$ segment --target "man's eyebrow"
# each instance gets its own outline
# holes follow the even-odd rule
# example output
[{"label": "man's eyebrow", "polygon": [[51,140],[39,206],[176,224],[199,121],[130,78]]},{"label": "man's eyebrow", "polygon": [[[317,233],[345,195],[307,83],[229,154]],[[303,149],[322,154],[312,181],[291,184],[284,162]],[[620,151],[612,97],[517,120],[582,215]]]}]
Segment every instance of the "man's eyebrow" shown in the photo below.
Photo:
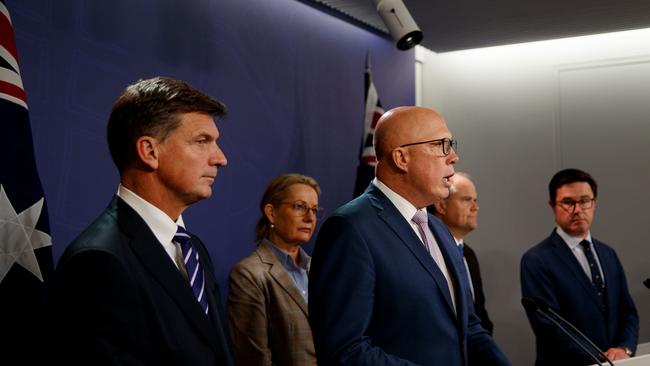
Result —
[{"label": "man's eyebrow", "polygon": [[207,132],[200,132],[196,135],[197,139],[198,137],[202,137],[210,139],[215,139],[215,136]]}]

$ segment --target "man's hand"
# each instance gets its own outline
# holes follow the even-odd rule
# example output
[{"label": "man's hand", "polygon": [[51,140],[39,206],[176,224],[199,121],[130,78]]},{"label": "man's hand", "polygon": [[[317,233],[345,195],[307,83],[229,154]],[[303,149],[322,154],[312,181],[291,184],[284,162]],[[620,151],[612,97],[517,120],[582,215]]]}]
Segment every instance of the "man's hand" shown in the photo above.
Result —
[{"label": "man's hand", "polygon": [[615,348],[611,348],[606,351],[605,354],[610,360],[618,360],[630,358],[631,357],[627,354],[625,349],[621,347],[617,347]]}]

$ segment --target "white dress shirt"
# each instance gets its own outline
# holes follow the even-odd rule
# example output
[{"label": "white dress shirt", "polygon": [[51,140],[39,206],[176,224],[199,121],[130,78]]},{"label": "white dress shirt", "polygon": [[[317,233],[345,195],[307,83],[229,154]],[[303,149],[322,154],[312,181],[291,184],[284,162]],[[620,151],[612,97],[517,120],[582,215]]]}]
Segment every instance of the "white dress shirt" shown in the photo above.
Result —
[{"label": "white dress shirt", "polygon": [[[463,255],[463,260],[468,279],[470,287],[471,294],[472,296],[472,300],[475,300],[474,286],[472,280],[467,261]],[[455,236],[454,239],[458,247],[459,247],[464,244],[463,239],[457,239]]]},{"label": "white dress shirt", "polygon": [[605,278],[599,258],[592,241],[590,231],[585,239],[580,238],[571,236],[567,233],[561,228],[557,227],[556,231],[558,235],[562,238],[574,255],[577,260],[580,264],[588,278],[592,281],[591,271],[586,256],[584,249],[580,244],[581,240],[586,240],[590,242],[592,246],[592,252],[596,260],[597,265],[602,279],[603,277],[603,283],[606,283]]},{"label": "white dress shirt", "polygon": [[175,259],[181,252],[180,246],[172,241],[178,226],[185,228],[182,216],[175,222],[166,214],[161,210],[122,185],[119,184],[117,195],[126,203],[135,210],[138,215],[142,218],[158,240],[176,267],[179,268]]}]

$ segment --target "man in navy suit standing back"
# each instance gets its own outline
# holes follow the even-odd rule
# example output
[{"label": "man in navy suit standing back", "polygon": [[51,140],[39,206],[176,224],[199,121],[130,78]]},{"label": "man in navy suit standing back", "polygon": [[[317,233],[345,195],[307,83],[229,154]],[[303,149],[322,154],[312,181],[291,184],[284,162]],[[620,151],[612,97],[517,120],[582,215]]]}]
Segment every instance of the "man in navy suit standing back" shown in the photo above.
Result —
[{"label": "man in navy suit standing back", "polygon": [[[623,268],[614,250],[591,236],[590,228],[596,207],[597,185],[593,177],[586,172],[576,169],[565,169],[555,174],[549,184],[549,204],[554,214],[557,226],[547,238],[526,252],[521,261],[521,283],[523,296],[540,299],[584,333],[612,360],[629,358],[636,349],[639,329],[639,320],[635,306],[629,293]],[[593,359],[586,354],[555,326],[535,313],[528,312],[529,319],[536,336],[537,355],[536,366],[565,365],[579,366],[594,364]]]},{"label": "man in navy suit standing back", "polygon": [[456,143],[442,118],[433,110],[416,107],[400,107],[385,113],[377,124],[374,143],[377,158],[376,177],[363,194],[340,208],[325,221],[318,236],[310,270],[309,293],[309,313],[319,365],[419,365],[424,366],[509,365],[508,361],[485,330],[474,313],[466,272],[452,236],[440,220],[428,214],[425,207],[448,195],[456,161]]},{"label": "man in navy suit standing back", "polygon": [[186,232],[182,214],[191,205],[212,195],[212,187],[219,169],[227,164],[227,159],[217,143],[219,132],[213,118],[225,115],[225,105],[182,81],[164,77],[138,81],[126,88],[114,104],[107,127],[107,138],[110,152],[120,174],[120,182],[117,193],[99,217],[68,246],[57,267],[53,297],[55,319],[56,365],[103,365],[228,366],[233,364],[224,327],[223,311],[211,260],[207,250],[199,238]]}]

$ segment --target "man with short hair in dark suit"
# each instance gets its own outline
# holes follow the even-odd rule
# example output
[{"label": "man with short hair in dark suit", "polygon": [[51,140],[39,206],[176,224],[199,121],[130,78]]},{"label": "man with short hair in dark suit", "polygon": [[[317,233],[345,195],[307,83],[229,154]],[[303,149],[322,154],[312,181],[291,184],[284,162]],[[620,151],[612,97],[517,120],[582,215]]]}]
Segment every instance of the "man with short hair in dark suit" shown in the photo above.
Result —
[{"label": "man with short hair in dark suit", "polygon": [[469,274],[470,283],[469,284],[476,314],[481,320],[482,325],[491,335],[493,332],[493,324],[488,315],[485,305],[485,297],[482,284],[482,280],[477,256],[472,248],[464,242],[465,236],[478,227],[477,220],[479,209],[477,193],[475,186],[468,175],[462,172],[456,172],[452,180],[452,185],[449,190],[449,196],[445,199],[440,200],[432,205],[428,206],[428,210],[443,221],[449,229],[463,257],[465,266]]},{"label": "man with short hair in dark suit", "polygon": [[227,165],[226,157],[217,144],[219,132],[213,119],[226,113],[223,104],[182,81],[162,77],[139,81],[126,89],[114,104],[108,123],[107,133],[109,150],[121,176],[117,194],[99,217],[68,246],[57,267],[54,292],[55,338],[57,344],[56,365],[231,365],[232,361],[223,325],[224,319],[210,256],[200,240],[187,232],[181,215],[186,208],[196,202],[211,196],[218,168]]},{"label": "man with short hair in dark suit", "polygon": [[[521,284],[523,297],[540,299],[585,334],[612,360],[628,359],[636,350],[639,328],[639,320],[635,306],[629,292],[623,268],[613,248],[593,238],[590,229],[596,207],[597,191],[596,181],[586,172],[576,169],[565,169],[555,174],[549,184],[549,204],[554,214],[557,226],[549,237],[527,251],[521,259]],[[595,363],[591,357],[587,355],[553,324],[528,308],[527,314],[536,337],[537,358],[535,366],[577,365],[589,365]],[[586,349],[592,349],[585,343]]]},{"label": "man with short hair in dark suit", "polygon": [[456,161],[455,142],[442,117],[432,110],[419,107],[400,107],[383,114],[376,127],[375,145],[377,160],[376,177],[363,194],[335,211],[324,223],[318,235],[311,265],[309,285],[309,313],[319,365],[393,366],[465,366],[469,365],[506,366],[509,362],[480,323],[473,310],[465,271],[453,238],[442,222],[426,212],[426,207],[439,199],[447,196]]}]

